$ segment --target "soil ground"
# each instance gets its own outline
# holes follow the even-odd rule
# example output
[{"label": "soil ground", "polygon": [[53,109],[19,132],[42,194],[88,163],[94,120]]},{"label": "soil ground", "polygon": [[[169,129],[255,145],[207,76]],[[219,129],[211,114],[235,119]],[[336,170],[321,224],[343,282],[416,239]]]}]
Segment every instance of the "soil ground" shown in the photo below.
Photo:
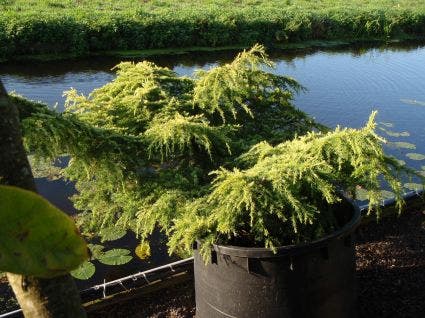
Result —
[{"label": "soil ground", "polygon": [[359,229],[357,237],[357,273],[359,284],[359,301],[361,317],[410,317],[414,318],[425,317],[425,208],[419,210],[411,211],[398,218],[385,219],[378,224],[372,223]]},{"label": "soil ground", "polygon": [[[378,223],[372,222],[359,228],[357,235],[357,244],[356,248],[357,260],[357,273],[359,288],[359,318],[395,317],[400,318],[416,318],[425,317],[425,208],[406,212],[400,217],[385,218]],[[89,315],[93,318],[108,317],[168,317],[172,318],[189,317],[194,317],[195,307],[193,281],[179,285],[170,290],[157,292],[142,299],[133,300],[118,305],[110,306]]]},{"label": "soil ground", "polygon": [[[400,318],[418,318],[425,317],[425,208],[407,211],[400,217],[385,218],[378,223],[372,222],[359,228],[357,234],[356,254],[357,258],[357,273],[359,289],[359,318],[385,318],[389,317]],[[187,317],[195,317],[195,302],[193,280],[168,289],[153,293],[145,297],[105,307],[89,314],[89,318],[112,317],[116,318],[127,317],[151,317],[155,318],[166,317],[174,318]],[[7,292],[3,290],[0,295],[8,298]]]}]

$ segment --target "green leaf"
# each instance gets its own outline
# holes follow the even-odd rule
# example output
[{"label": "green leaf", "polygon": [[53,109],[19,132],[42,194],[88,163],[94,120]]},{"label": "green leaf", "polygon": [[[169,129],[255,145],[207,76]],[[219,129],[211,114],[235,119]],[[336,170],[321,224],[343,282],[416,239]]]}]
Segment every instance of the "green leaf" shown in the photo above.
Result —
[{"label": "green leaf", "polygon": [[150,257],[151,255],[150,246],[148,242],[144,241],[136,247],[135,252],[135,253],[139,258],[143,260]]},{"label": "green leaf", "polygon": [[133,257],[130,255],[130,251],[126,249],[113,249],[104,253],[103,255],[99,256],[98,260],[102,263],[108,265],[122,265],[127,263],[132,260]]},{"label": "green leaf", "polygon": [[380,122],[378,123],[386,127],[393,127],[394,125],[392,123],[386,122]]},{"label": "green leaf", "polygon": [[390,199],[395,197],[395,193],[391,191],[385,190],[381,190],[380,192],[383,199]]},{"label": "green leaf", "polygon": [[414,144],[406,142],[388,142],[388,146],[398,148],[413,149],[411,150],[416,149],[416,146]]},{"label": "green leaf", "polygon": [[425,155],[417,153],[407,153],[406,156],[412,160],[419,160],[417,161],[423,160],[425,159]]},{"label": "green leaf", "polygon": [[98,259],[104,253],[103,251],[104,247],[103,245],[93,244],[88,244],[88,247],[90,251],[91,255],[91,259]]},{"label": "green leaf", "polygon": [[403,166],[407,163],[403,160],[399,159],[394,159],[402,166]]},{"label": "green leaf", "polygon": [[71,275],[75,278],[76,278],[80,280],[86,280],[90,278],[94,275],[96,268],[95,270],[95,265],[88,261],[87,261],[83,263],[78,267],[78,268],[72,271],[71,270]]},{"label": "green leaf", "polygon": [[[368,199],[368,191],[362,188],[357,188],[356,191],[356,199],[360,201],[367,201]],[[385,190],[381,190],[380,192],[382,199],[389,199],[395,197],[395,196],[394,192]]]},{"label": "green leaf", "polygon": [[126,235],[127,231],[124,229],[117,227],[107,227],[109,228],[102,229],[99,234],[101,238],[101,242],[118,240],[119,239]]},{"label": "green leaf", "polygon": [[72,219],[45,199],[35,193],[12,186],[0,186],[0,270],[20,274],[46,278],[62,275],[78,267],[82,262],[88,258],[88,250],[86,244],[80,235]]},{"label": "green leaf", "polygon": [[356,188],[356,199],[360,201],[364,201],[368,200],[368,191],[362,188]]},{"label": "green leaf", "polygon": [[392,137],[406,137],[410,136],[410,133],[406,131],[400,132],[395,132],[390,130],[384,129],[386,128],[379,127],[380,130],[385,132],[388,135]]},{"label": "green leaf", "polygon": [[62,170],[61,168],[54,165],[53,162],[50,162],[44,159],[44,160],[40,158],[37,158],[33,155],[29,155],[28,158],[29,162],[31,166],[31,169],[35,178],[47,178],[50,180],[57,180],[61,178],[62,176]]},{"label": "green leaf", "polygon": [[403,186],[408,189],[412,190],[419,191],[424,189],[424,186],[422,184],[414,183],[405,183]]},{"label": "green leaf", "polygon": [[401,102],[405,104],[412,105],[425,106],[425,102],[412,99],[400,99]]}]

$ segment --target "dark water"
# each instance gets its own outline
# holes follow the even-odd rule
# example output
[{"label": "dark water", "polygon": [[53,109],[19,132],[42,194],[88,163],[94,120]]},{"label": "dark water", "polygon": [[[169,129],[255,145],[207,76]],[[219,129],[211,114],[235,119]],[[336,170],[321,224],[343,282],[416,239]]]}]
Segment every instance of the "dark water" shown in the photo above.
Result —
[{"label": "dark water", "polygon": [[[425,165],[425,160],[417,161],[409,159],[405,155],[410,152],[425,154],[425,43],[399,46],[364,47],[323,50],[306,50],[298,52],[272,51],[271,56],[276,63],[275,72],[292,76],[309,90],[296,97],[294,103],[322,123],[334,127],[338,124],[342,126],[361,127],[366,121],[372,110],[379,110],[378,121],[390,123],[392,127],[386,129],[396,132],[408,131],[411,135],[397,138],[383,134],[388,140],[407,142],[416,145],[416,150],[388,148],[389,152],[418,170]],[[57,105],[58,110],[63,110],[63,91],[72,87],[85,94],[113,79],[115,73],[110,69],[120,61],[109,57],[75,61],[44,63],[12,64],[0,65],[0,77],[8,90],[13,91],[30,99],[44,102],[52,106]],[[148,58],[158,64],[173,68],[178,74],[191,75],[196,68],[206,68],[232,60],[236,52],[217,52],[213,53],[188,54],[171,57]],[[164,246],[157,236],[150,261],[134,261],[123,269],[110,269],[110,267],[98,265],[96,278],[91,279],[89,284],[121,275],[126,271],[135,271],[162,264],[169,261]],[[72,205],[66,198],[72,194],[72,185],[67,185],[62,181],[51,182],[40,178],[37,183],[41,193],[61,208],[72,214]],[[125,238],[113,243],[109,247],[128,245],[128,249],[133,249],[138,240],[129,235]]]},{"label": "dark water", "polygon": [[[359,127],[366,121],[372,110],[379,110],[378,120],[393,123],[392,131],[409,131],[411,136],[402,141],[408,140],[419,147],[416,152],[425,152],[425,143],[421,143],[425,135],[424,121],[425,117],[425,44],[413,44],[401,46],[365,47],[320,50],[310,50],[285,52],[284,50],[271,52],[272,59],[276,62],[276,73],[291,75],[309,90],[296,97],[295,105],[318,119],[322,123],[332,126],[340,125],[344,126]],[[57,105],[59,111],[63,109],[63,91],[72,87],[85,94],[113,79],[115,73],[110,69],[120,61],[113,58],[99,58],[75,61],[22,64],[0,64],[0,76],[7,89],[32,99],[45,102],[52,106]],[[214,52],[161,57],[148,59],[162,66],[173,68],[178,74],[191,75],[196,68],[208,68],[214,65],[229,61],[235,56],[236,52]]]}]

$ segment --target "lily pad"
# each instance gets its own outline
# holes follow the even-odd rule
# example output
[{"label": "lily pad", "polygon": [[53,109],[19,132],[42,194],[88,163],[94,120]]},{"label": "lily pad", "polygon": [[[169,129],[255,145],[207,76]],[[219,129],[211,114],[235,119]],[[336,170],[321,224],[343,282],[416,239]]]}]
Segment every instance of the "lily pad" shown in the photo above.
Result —
[{"label": "lily pad", "polygon": [[421,169],[424,170],[425,170],[425,166],[421,166]]},{"label": "lily pad", "polygon": [[49,278],[62,275],[76,268],[88,258],[88,250],[85,242],[78,232],[73,220],[68,216],[36,193],[11,186],[0,186],[0,270],[19,274],[28,275],[44,278]]},{"label": "lily pad", "polygon": [[396,160],[399,164],[403,166],[404,165],[407,163],[405,161],[400,159],[396,159]]},{"label": "lily pad", "polygon": [[410,133],[406,131],[402,132],[395,132],[390,130],[384,129],[386,128],[379,127],[379,129],[383,131],[388,135],[392,137],[406,137],[410,136]]},{"label": "lily pad", "polygon": [[400,99],[400,100],[402,103],[412,105],[425,106],[425,102],[413,99]]},{"label": "lily pad", "polygon": [[394,160],[397,161],[398,164],[403,166],[404,165],[407,163],[403,160],[397,158],[393,156],[389,156]]},{"label": "lily pad", "polygon": [[[356,199],[360,201],[367,201],[368,199],[368,193],[365,189],[361,188],[357,188],[356,191]],[[385,190],[381,190],[380,192],[383,200],[393,198],[395,197],[395,194],[393,192]]]},{"label": "lily pad", "polygon": [[102,229],[99,234],[101,238],[101,242],[118,240],[119,239],[126,235],[127,231],[121,228],[117,227],[107,227],[109,228]]},{"label": "lily pad", "polygon": [[412,160],[416,160],[418,161],[423,160],[425,159],[425,155],[417,153],[407,153],[406,156]]},{"label": "lily pad", "polygon": [[395,193],[387,190],[381,190],[380,193],[381,191],[381,195],[383,199],[390,199],[395,197]]},{"label": "lily pad", "polygon": [[150,246],[148,242],[143,242],[137,246],[135,250],[135,254],[141,259],[143,260],[150,257],[151,255]]},{"label": "lily pad", "polygon": [[50,180],[57,180],[61,178],[62,176],[62,170],[61,168],[54,165],[53,163],[46,160],[40,159],[32,155],[28,155],[28,160],[31,166],[32,171],[35,178],[46,178]]},{"label": "lily pad", "polygon": [[364,201],[368,200],[368,193],[365,189],[361,188],[356,188],[356,199],[360,201]]},{"label": "lily pad", "polygon": [[94,274],[96,269],[95,270],[95,265],[88,261],[87,261],[83,263],[78,267],[78,268],[72,271],[71,270],[71,275],[75,278],[81,280],[86,280],[91,278]]},{"label": "lily pad", "polygon": [[415,183],[405,183],[403,186],[408,189],[418,191],[423,190],[424,188],[423,184]]},{"label": "lily pad", "polygon": [[420,170],[422,171],[417,171],[418,174],[424,177],[425,177],[425,170]]},{"label": "lily pad", "polygon": [[389,127],[390,128],[394,126],[392,123],[386,122],[379,122],[379,124],[384,125],[382,126]]},{"label": "lily pad", "polygon": [[416,149],[416,146],[414,144],[406,142],[388,142],[388,146],[398,148],[412,149],[412,150]]},{"label": "lily pad", "polygon": [[104,247],[103,245],[93,244],[88,244],[88,247],[90,251],[91,255],[91,259],[98,259],[104,253],[103,251]]},{"label": "lily pad", "polygon": [[133,257],[128,254],[132,253],[129,250],[125,249],[113,249],[103,253],[98,259],[101,263],[108,265],[122,265],[127,263],[131,261]]}]

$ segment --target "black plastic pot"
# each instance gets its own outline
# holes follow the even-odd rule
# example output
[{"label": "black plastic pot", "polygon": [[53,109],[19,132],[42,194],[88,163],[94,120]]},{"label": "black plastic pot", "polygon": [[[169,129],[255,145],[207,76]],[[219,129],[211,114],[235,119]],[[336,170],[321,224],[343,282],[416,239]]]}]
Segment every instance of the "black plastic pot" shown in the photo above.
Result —
[{"label": "black plastic pot", "polygon": [[349,216],[345,226],[328,236],[308,244],[278,247],[277,254],[266,248],[251,248],[232,246],[214,246],[211,261],[206,265],[198,251],[199,243],[195,244],[194,263],[196,302],[196,317],[202,318],[219,317],[255,318],[262,317],[272,318],[277,317],[306,318],[311,317],[334,318],[356,317],[356,309],[357,293],[355,271],[355,253],[352,235],[361,218],[360,210],[354,203],[345,201],[337,207],[342,213]]}]

